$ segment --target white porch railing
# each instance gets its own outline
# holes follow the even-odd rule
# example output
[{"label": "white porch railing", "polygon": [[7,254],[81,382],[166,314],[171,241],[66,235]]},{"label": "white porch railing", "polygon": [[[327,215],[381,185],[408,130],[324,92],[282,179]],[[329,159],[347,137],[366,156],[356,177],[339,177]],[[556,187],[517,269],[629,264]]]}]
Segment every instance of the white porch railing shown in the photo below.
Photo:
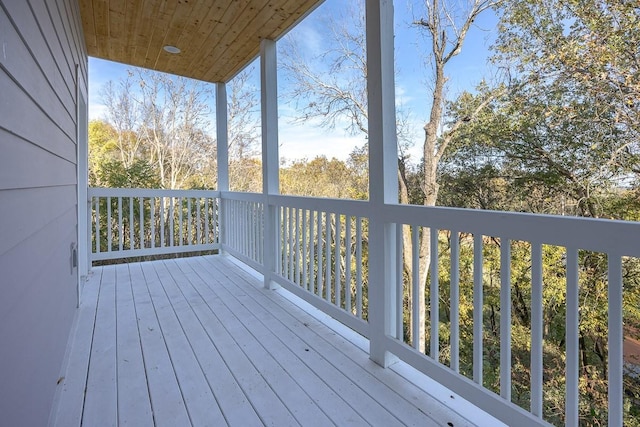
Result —
[{"label": "white porch railing", "polygon": [[[559,273],[565,284],[566,301],[564,373],[566,425],[578,425],[580,368],[578,343],[581,329],[579,260],[587,251],[605,258],[608,311],[607,375],[610,425],[623,425],[623,262],[640,256],[640,225],[626,222],[513,213],[385,204],[383,211],[371,212],[368,202],[225,192],[91,189],[94,241],[92,260],[182,251],[224,249],[279,284],[371,340],[376,340],[390,352],[509,425],[544,425],[543,296],[546,286],[543,271],[543,258],[550,247],[561,249],[563,263]],[[512,388],[512,296],[514,261],[512,251],[519,251],[517,262],[525,262],[531,291],[530,322],[529,403],[525,409],[513,403]],[[395,302],[386,306],[388,317],[396,320],[395,334],[382,336],[369,330],[369,286],[380,286],[381,278],[368,277],[371,263],[395,263],[397,273]],[[401,228],[409,232],[415,255],[420,236],[427,232],[431,237],[430,270],[426,313],[421,314],[414,300],[407,301],[403,296],[420,294],[415,281],[401,273],[403,261],[418,271],[418,256],[403,258]],[[497,313],[496,319],[499,385],[486,384],[484,368],[492,360],[486,355],[485,296],[489,297],[486,281],[496,276]],[[371,217],[395,228],[398,242],[393,252],[386,249],[381,259],[371,259],[369,251],[369,225]],[[265,214],[267,207],[276,211],[276,242],[265,242]],[[463,299],[472,300],[471,324],[466,324],[459,308]],[[275,271],[266,271],[265,251],[275,251]],[[443,310],[448,316],[447,341],[441,338]],[[472,265],[460,266],[460,253],[471,254]],[[491,272],[482,254],[489,251],[495,257]],[[440,283],[444,266],[448,272],[447,283]],[[420,321],[427,325],[425,336],[420,337]],[[465,329],[467,342],[461,342],[461,328]],[[451,243],[445,251],[440,249],[444,240]],[[471,372],[461,372],[461,366],[471,366]],[[107,249],[98,245],[99,240],[107,241]]]},{"label": "white porch railing", "polygon": [[190,190],[128,189],[90,188],[88,194],[91,205],[89,222],[91,226],[91,261],[190,252],[215,250],[219,248],[218,193],[213,191]]}]

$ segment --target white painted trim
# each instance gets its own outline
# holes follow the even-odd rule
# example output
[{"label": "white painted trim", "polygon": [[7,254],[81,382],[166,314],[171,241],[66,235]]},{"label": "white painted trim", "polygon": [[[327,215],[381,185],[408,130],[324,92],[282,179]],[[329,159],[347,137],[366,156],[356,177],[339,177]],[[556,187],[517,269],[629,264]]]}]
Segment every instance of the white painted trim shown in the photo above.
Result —
[{"label": "white painted trim", "polygon": [[[265,196],[279,193],[279,169],[278,136],[277,75],[277,58],[275,41],[263,39],[260,45],[260,65],[261,99],[262,152],[262,166],[263,192]],[[273,287],[271,275],[275,271],[276,263],[276,241],[277,213],[275,207],[268,204],[265,208],[265,230],[263,243],[264,265],[264,286],[269,289]]]},{"label": "white painted trim", "polygon": [[640,224],[634,222],[523,213],[440,207],[428,207],[413,205],[394,205],[388,204],[381,210],[385,222],[408,224],[417,224],[444,230],[456,229],[461,232],[470,233],[481,233],[486,236],[503,237],[512,240],[519,240],[561,246],[571,245],[586,250],[597,252],[613,252],[626,256],[640,257]]},{"label": "white painted trim", "polygon": [[220,249],[220,245],[217,243],[209,243],[211,244],[190,245],[159,247],[118,251],[109,251],[94,253],[92,259],[95,261],[113,259],[122,259],[136,257],[171,254],[206,251],[211,251]]},{"label": "white painted trim", "polygon": [[217,187],[218,191],[229,191],[228,147],[228,129],[227,98],[226,83],[216,83],[216,126],[217,148]]},{"label": "white painted trim", "polygon": [[[229,168],[228,145],[228,116],[227,109],[228,105],[226,87],[226,83],[216,83],[216,122],[217,144],[216,154],[217,156],[217,189],[221,192],[229,190]],[[224,209],[224,201],[220,197],[218,209],[218,221],[220,225],[225,224]],[[226,227],[219,225],[219,242],[222,243],[226,242]]]},{"label": "white painted trim", "polygon": [[88,195],[88,109],[86,99],[80,88],[79,78],[80,78],[79,66],[77,63],[75,68],[76,80],[76,138],[77,158],[76,157],[77,182],[77,267],[76,271],[77,275],[77,305],[80,305],[81,296],[83,284],[89,274],[90,266],[90,254],[91,238],[89,214],[91,210]]},{"label": "white painted trim", "polygon": [[183,190],[161,189],[147,189],[125,188],[111,188],[91,187],[88,191],[89,197],[109,197],[113,198],[122,197],[161,197],[176,198],[180,197],[187,198],[216,198],[220,196],[220,192],[211,190]]},{"label": "white painted trim", "polygon": [[393,358],[384,343],[385,335],[394,335],[396,330],[397,308],[394,282],[396,275],[396,225],[391,222],[385,222],[380,214],[385,205],[398,202],[397,166],[397,146],[395,104],[394,58],[394,13],[392,0],[366,0],[367,77],[369,142],[369,173],[370,223],[369,235],[370,241],[369,298],[370,356],[373,361],[385,367],[392,363]]}]

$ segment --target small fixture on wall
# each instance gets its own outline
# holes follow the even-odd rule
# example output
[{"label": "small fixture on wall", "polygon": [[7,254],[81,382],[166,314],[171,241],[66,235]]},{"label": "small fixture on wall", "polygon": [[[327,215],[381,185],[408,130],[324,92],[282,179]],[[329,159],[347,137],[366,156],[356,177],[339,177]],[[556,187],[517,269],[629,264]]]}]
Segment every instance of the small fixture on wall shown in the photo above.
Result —
[{"label": "small fixture on wall", "polygon": [[162,48],[167,52],[173,54],[178,54],[182,51],[179,48],[171,45],[166,45]]}]

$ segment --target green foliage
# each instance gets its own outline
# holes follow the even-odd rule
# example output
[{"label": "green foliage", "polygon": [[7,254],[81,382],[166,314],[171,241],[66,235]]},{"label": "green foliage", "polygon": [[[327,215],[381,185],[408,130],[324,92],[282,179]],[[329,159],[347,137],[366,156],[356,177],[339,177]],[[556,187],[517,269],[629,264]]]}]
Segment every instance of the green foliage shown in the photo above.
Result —
[{"label": "green foliage", "polygon": [[90,183],[95,186],[114,188],[160,188],[161,184],[154,166],[144,159],[135,159],[129,167],[118,160],[104,160],[100,165],[100,167],[96,173],[95,183]]},{"label": "green foliage", "polygon": [[[583,425],[596,425],[607,418],[607,339],[608,335],[607,274],[607,260],[605,255],[581,250],[578,258],[580,291],[579,356],[580,419]],[[566,284],[566,248],[544,245],[542,249],[543,263],[543,309],[544,419],[555,425],[563,425],[565,420]],[[473,240],[470,235],[462,233],[454,237],[450,232],[440,231],[439,236],[439,337],[440,347],[439,360],[446,365],[451,364],[451,299],[451,238],[457,238],[459,245],[459,275],[460,373],[473,379]],[[510,245],[511,255],[511,305],[512,401],[526,409],[530,408],[531,353],[531,243],[512,241]],[[501,283],[500,248],[502,241],[486,236],[483,240],[483,346],[484,350],[483,385],[496,393],[500,393],[500,295]],[[640,313],[639,259],[625,259],[623,263],[625,333],[636,336]],[[625,375],[626,418],[633,421],[639,410],[640,382],[630,375]],[[429,318],[427,331],[434,320]],[[405,313],[411,305],[404,305]],[[411,326],[406,322],[405,331]],[[430,300],[429,288],[426,299]]]}]

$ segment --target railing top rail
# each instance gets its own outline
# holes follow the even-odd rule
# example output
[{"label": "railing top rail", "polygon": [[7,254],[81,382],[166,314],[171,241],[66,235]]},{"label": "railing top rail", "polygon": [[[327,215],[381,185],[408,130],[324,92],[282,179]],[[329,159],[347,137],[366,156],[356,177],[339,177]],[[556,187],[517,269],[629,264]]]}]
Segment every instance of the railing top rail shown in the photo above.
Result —
[{"label": "railing top rail", "polygon": [[385,222],[411,224],[472,233],[480,233],[484,235],[538,243],[570,247],[598,252],[612,253],[617,255],[640,257],[640,223],[635,222],[588,218],[509,212],[409,205],[386,205],[384,211]]},{"label": "railing top rail", "polygon": [[361,216],[366,217],[370,216],[371,205],[367,201],[343,199],[322,198],[312,197],[291,196],[279,195],[270,195],[269,202],[277,205],[303,209],[332,212],[357,216]]},{"label": "railing top rail", "polygon": [[192,190],[170,189],[151,189],[129,188],[116,188],[90,187],[88,190],[88,196],[91,197],[219,197],[220,192],[216,190]]},{"label": "railing top rail", "polygon": [[[623,256],[640,256],[640,223],[623,221],[511,212],[478,210],[429,206],[399,205],[385,205],[380,213],[386,222],[409,224],[446,229],[538,243],[572,247],[580,249],[617,254]],[[265,202],[265,196],[260,193],[222,192],[215,190],[182,190],[90,187],[88,191],[89,197],[221,197],[225,199],[255,202]],[[278,195],[268,195],[266,199],[269,203],[281,206],[331,212],[366,217],[371,215],[370,204],[366,201],[309,197]]]},{"label": "railing top rail", "polygon": [[264,202],[266,196],[262,193],[236,192],[224,191],[220,193],[220,198],[225,199],[242,201],[253,202]]},{"label": "railing top rail", "polygon": [[354,200],[310,197],[283,195],[270,195],[266,196],[261,193],[221,192],[220,196],[223,199],[253,202],[265,202],[279,206],[330,212],[367,217],[370,212],[370,204],[366,201]]}]

